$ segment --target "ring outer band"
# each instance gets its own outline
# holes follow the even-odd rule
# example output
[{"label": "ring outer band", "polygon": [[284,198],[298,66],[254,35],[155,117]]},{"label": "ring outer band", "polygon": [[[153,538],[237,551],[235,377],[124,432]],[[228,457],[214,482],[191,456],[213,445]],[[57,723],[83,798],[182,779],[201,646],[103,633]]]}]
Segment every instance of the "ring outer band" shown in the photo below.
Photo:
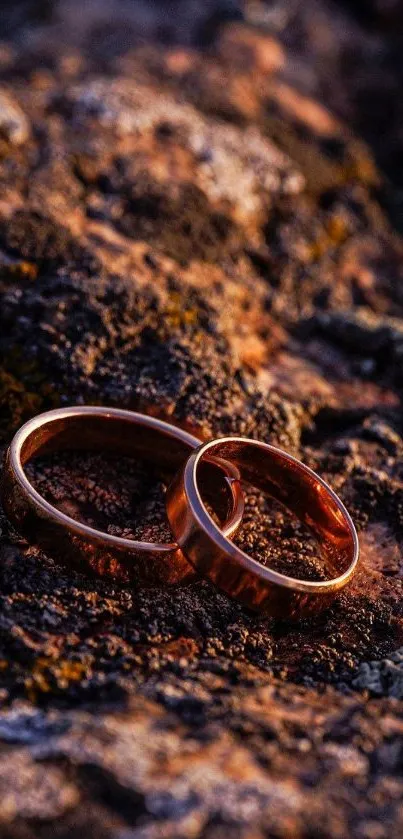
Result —
[{"label": "ring outer band", "polygon": [[[190,583],[197,575],[176,543],[157,543],[136,541],[98,530],[71,517],[48,502],[29,481],[22,462],[22,453],[35,437],[46,452],[47,434],[51,437],[56,426],[61,439],[73,437],[67,448],[102,451],[102,438],[115,441],[118,453],[141,454],[136,443],[136,432],[151,437],[148,446],[160,451],[164,464],[172,474],[201,441],[196,437],[181,429],[155,417],[120,409],[95,406],[77,406],[49,411],[32,418],[17,431],[7,451],[0,488],[0,496],[5,513],[17,531],[31,543],[63,563],[87,574],[107,577],[124,584],[152,586]],[[220,471],[224,473],[226,483],[230,488],[231,500],[224,528],[229,535],[238,528],[243,516],[243,496],[239,482],[234,481],[234,468],[222,462]],[[63,446],[53,445],[52,450],[64,450]],[[92,439],[95,434],[98,445],[92,447]]]},{"label": "ring outer band", "polygon": [[[226,437],[204,444],[191,454],[175,477],[166,494],[167,515],[176,540],[187,557],[199,574],[207,578],[230,597],[239,601],[246,607],[268,616],[296,619],[319,612],[330,604],[337,593],[346,586],[354,575],[359,557],[359,541],[354,524],[345,506],[329,485],[309,467],[281,449],[253,439],[238,437]],[[327,506],[331,511],[333,532],[326,531],[326,542],[346,565],[337,575],[325,581],[313,581],[289,577],[263,565],[242,551],[219,530],[206,509],[198,489],[197,470],[203,458],[222,457],[231,462],[240,470],[241,478],[258,487],[256,472],[247,468],[248,456],[244,453],[251,447],[258,465],[262,454],[289,471],[294,482],[305,484],[307,493],[313,495],[318,514],[326,524]],[[287,506],[277,493],[261,483],[260,487]],[[314,525],[315,521],[305,514],[305,524]],[[290,510],[303,520],[295,510]],[[242,450],[242,457],[236,454]]]}]

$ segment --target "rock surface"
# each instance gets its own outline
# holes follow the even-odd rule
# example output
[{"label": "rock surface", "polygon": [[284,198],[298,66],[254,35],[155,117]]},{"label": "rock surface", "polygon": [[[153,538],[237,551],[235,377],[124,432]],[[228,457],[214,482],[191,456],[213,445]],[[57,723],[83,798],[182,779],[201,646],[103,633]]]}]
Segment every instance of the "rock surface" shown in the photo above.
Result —
[{"label": "rock surface", "polygon": [[[362,558],[355,581],[324,615],[299,624],[259,620],[200,580],[180,589],[131,591],[78,575],[24,542],[2,516],[0,543],[0,836],[21,839],[93,836],[99,839],[346,839],[386,839],[403,831],[402,749],[403,429],[401,405],[403,336],[401,193],[397,163],[401,141],[401,3],[370,3],[365,17],[359,3],[185,1],[144,3],[122,2],[111,19],[111,4],[93,2],[89,15],[76,16],[79,3],[17,1],[1,14],[0,31],[0,438],[3,450],[20,423],[40,410],[71,403],[106,404],[152,411],[205,437],[232,432],[280,444],[322,473],[345,500],[359,528]],[[103,529],[135,538],[169,538],[163,504],[164,477],[144,464],[80,454],[42,459],[30,471],[40,491],[63,510]],[[269,500],[247,487],[246,514],[236,542],[263,562],[289,573],[320,579],[325,572],[305,531]]]}]

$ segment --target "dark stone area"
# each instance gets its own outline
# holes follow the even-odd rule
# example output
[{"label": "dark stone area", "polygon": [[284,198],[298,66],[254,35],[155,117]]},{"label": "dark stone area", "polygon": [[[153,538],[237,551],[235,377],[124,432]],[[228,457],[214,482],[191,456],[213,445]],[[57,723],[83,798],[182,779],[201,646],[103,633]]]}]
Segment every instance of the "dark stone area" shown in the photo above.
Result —
[{"label": "dark stone area", "polygon": [[[0,837],[12,839],[218,839],[385,839],[402,834],[403,570],[403,452],[402,393],[403,322],[401,198],[401,2],[237,2],[233,0],[90,3],[18,0],[0,12],[0,439],[3,454],[16,428],[35,413],[64,404],[105,404],[154,412],[205,438],[235,432],[281,445],[321,473],[344,499],[359,529],[361,563],[354,581],[324,614],[302,622],[262,621],[199,580],[178,588],[130,590],[80,575],[29,545],[0,516]],[[117,534],[153,540],[170,538],[162,501],[167,478],[147,464],[88,454],[48,456],[31,467],[32,480],[49,500],[78,518]],[[245,519],[235,539],[245,550],[284,573],[321,579],[326,572],[307,533],[274,503],[247,486]]]}]

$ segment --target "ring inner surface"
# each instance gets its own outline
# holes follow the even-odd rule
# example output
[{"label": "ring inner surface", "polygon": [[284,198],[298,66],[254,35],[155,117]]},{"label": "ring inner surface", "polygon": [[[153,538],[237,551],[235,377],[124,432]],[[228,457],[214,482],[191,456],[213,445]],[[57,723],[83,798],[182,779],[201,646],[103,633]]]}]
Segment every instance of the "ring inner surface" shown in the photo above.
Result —
[{"label": "ring inner surface", "polygon": [[[349,569],[355,553],[353,530],[341,504],[336,497],[317,477],[298,462],[279,451],[240,441],[224,441],[213,446],[205,455],[224,458],[238,467],[243,481],[264,492],[292,514],[306,527],[315,538],[326,563],[326,579],[337,578]],[[196,478],[198,482],[200,467],[203,460],[198,461]]]},{"label": "ring inner surface", "polygon": [[[88,505],[76,505],[72,499],[64,497],[62,506],[46,487],[46,483],[35,478],[36,462],[43,464],[43,460],[47,461],[46,469],[57,478],[58,469],[57,462],[48,456],[66,453],[99,453],[117,459],[116,471],[122,481],[121,473],[127,468],[127,460],[119,463],[119,457],[139,460],[140,475],[149,463],[154,467],[155,481],[154,489],[158,491],[158,483],[169,481],[192,449],[190,442],[180,438],[181,432],[178,428],[178,437],[163,426],[143,425],[140,420],[111,416],[81,414],[54,419],[45,423],[32,431],[23,442],[20,454],[21,463],[23,468],[30,464],[26,474],[29,483],[50,504],[76,520],[101,530],[107,527],[99,515],[88,521]],[[203,498],[211,513],[222,523],[227,521],[234,512],[234,497],[222,467],[212,463],[202,464],[200,476]],[[161,510],[161,526],[155,525],[155,540],[159,531],[164,533],[163,540],[174,541],[165,524],[164,505],[154,499],[154,505],[157,515]],[[147,490],[154,498],[155,492],[150,489],[149,471],[143,496],[140,489],[136,494],[141,506],[146,505]],[[129,509],[126,510],[127,527],[120,528],[126,538],[134,539],[129,522]],[[64,476],[68,473],[69,463],[65,461]],[[83,458],[83,469],[85,478],[85,458]],[[109,464],[109,471],[113,473],[113,465]],[[143,539],[149,528],[145,527]],[[130,535],[125,534],[128,528]]]},{"label": "ring inner surface", "polygon": [[122,417],[83,414],[74,416],[68,416],[47,422],[32,431],[23,443],[21,451],[21,462],[23,466],[34,457],[63,450],[110,452],[114,454],[123,454],[127,456],[136,456],[141,455],[142,459],[175,469],[190,451],[190,446],[178,437],[170,434],[160,428],[145,425]]}]

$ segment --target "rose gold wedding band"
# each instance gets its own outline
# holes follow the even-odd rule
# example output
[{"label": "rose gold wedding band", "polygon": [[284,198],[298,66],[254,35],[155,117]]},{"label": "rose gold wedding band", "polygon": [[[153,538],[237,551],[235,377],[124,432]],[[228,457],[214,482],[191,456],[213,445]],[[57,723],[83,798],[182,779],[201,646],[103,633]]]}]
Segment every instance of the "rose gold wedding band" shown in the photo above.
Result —
[{"label": "rose gold wedding band", "polygon": [[[157,544],[132,540],[112,535],[77,521],[59,510],[43,498],[28,479],[24,467],[34,457],[59,450],[82,450],[108,452],[119,455],[139,456],[143,460],[158,464],[172,476],[189,454],[200,445],[200,440],[181,429],[155,418],[125,410],[90,406],[57,409],[37,416],[29,421],[16,433],[7,452],[1,490],[2,501],[6,514],[17,530],[29,541],[54,557],[74,566],[79,570],[113,578],[124,583],[171,584],[190,580],[196,574],[175,542]],[[233,533],[239,525],[243,515],[243,497],[236,471],[230,464],[210,464],[203,477],[207,487],[214,490],[212,504],[219,517],[226,535]]]},{"label": "rose gold wedding band", "polygon": [[[312,470],[284,451],[256,440],[233,437],[227,437],[203,445],[190,455],[166,493],[167,514],[174,535],[183,552],[201,575],[208,578],[219,588],[251,609],[277,617],[297,617],[316,612],[328,605],[336,593],[348,583],[355,571],[359,554],[358,539],[354,525],[345,507],[333,490]],[[298,517],[313,533],[326,560],[332,579],[317,582],[289,577],[264,566],[238,548],[217,528],[206,509],[199,492],[199,469],[205,458],[222,458],[238,467],[243,480],[266,492]]]}]

